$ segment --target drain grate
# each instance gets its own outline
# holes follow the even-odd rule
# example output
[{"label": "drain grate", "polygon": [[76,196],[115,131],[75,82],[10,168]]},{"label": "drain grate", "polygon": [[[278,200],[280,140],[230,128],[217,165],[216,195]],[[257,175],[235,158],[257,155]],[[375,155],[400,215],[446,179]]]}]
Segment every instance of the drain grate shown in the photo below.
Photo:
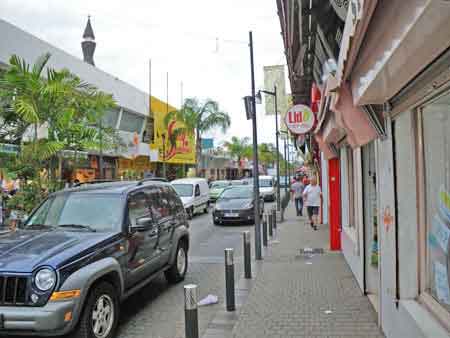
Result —
[{"label": "drain grate", "polygon": [[324,254],[325,250],[322,248],[300,248],[299,250],[299,254],[302,255],[311,255],[320,254]]}]

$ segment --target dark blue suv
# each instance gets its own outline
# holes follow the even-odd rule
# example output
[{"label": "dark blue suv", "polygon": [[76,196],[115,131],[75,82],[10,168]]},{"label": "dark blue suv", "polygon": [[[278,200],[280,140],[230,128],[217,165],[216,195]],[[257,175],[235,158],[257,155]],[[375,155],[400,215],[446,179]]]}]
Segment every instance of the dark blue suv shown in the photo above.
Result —
[{"label": "dark blue suv", "polygon": [[178,282],[184,279],[187,270],[189,242],[188,221],[182,202],[172,187],[164,182],[142,181],[95,184],[61,191],[51,195],[34,211],[26,222],[17,231],[0,233],[0,334],[53,336],[71,333],[78,338],[113,338],[118,321],[120,302],[141,288],[163,271],[169,282]]}]

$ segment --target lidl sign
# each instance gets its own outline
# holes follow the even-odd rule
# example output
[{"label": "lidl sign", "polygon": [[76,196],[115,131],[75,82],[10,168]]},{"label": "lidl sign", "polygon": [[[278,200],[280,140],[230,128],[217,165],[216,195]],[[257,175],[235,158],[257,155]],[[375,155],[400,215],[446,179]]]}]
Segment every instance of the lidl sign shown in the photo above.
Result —
[{"label": "lidl sign", "polygon": [[289,109],[285,116],[285,122],[286,126],[290,132],[297,135],[301,134],[305,134],[310,131],[313,127],[315,122],[315,115],[309,107],[305,105],[296,105]]}]

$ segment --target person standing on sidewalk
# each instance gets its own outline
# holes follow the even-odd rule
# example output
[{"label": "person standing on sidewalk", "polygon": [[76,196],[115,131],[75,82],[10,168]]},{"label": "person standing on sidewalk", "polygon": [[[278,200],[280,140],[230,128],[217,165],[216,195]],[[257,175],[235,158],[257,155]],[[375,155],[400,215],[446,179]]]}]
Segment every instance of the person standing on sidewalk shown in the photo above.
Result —
[{"label": "person standing on sidewalk", "polygon": [[294,183],[291,185],[292,197],[293,201],[295,202],[296,212],[297,216],[302,216],[303,214],[303,192],[305,187],[300,178],[296,178]]},{"label": "person standing on sidewalk", "polygon": [[319,211],[321,204],[322,195],[320,186],[317,183],[317,178],[313,176],[310,180],[310,184],[305,188],[303,192],[303,196],[307,210],[311,226],[317,231],[318,219]]}]

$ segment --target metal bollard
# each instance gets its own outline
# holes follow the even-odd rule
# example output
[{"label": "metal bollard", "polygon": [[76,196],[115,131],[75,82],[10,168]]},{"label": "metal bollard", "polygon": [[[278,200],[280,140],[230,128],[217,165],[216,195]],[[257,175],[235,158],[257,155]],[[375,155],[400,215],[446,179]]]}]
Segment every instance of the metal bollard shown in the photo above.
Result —
[{"label": "metal bollard", "polygon": [[198,294],[197,285],[194,284],[184,285],[184,292],[185,314],[185,338],[199,338],[198,319],[198,311],[197,307],[198,299]]},{"label": "metal bollard", "polygon": [[267,247],[268,245],[267,225],[267,221],[268,217],[267,212],[265,215],[264,213],[263,228],[263,246]]},{"label": "metal bollard", "polygon": [[226,311],[235,311],[235,297],[234,274],[234,260],[233,255],[234,249],[230,248],[225,248],[225,271],[226,293]]},{"label": "metal bollard", "polygon": [[252,278],[251,265],[251,246],[250,242],[251,242],[250,238],[251,236],[250,231],[244,231],[243,234],[244,264],[244,276],[247,280]]},{"label": "metal bollard", "polygon": [[273,228],[276,229],[277,229],[277,213],[275,208],[273,209],[272,210],[273,224]]},{"label": "metal bollard", "polygon": [[273,237],[273,216],[270,212],[268,215],[269,223],[269,236],[272,237]]}]

